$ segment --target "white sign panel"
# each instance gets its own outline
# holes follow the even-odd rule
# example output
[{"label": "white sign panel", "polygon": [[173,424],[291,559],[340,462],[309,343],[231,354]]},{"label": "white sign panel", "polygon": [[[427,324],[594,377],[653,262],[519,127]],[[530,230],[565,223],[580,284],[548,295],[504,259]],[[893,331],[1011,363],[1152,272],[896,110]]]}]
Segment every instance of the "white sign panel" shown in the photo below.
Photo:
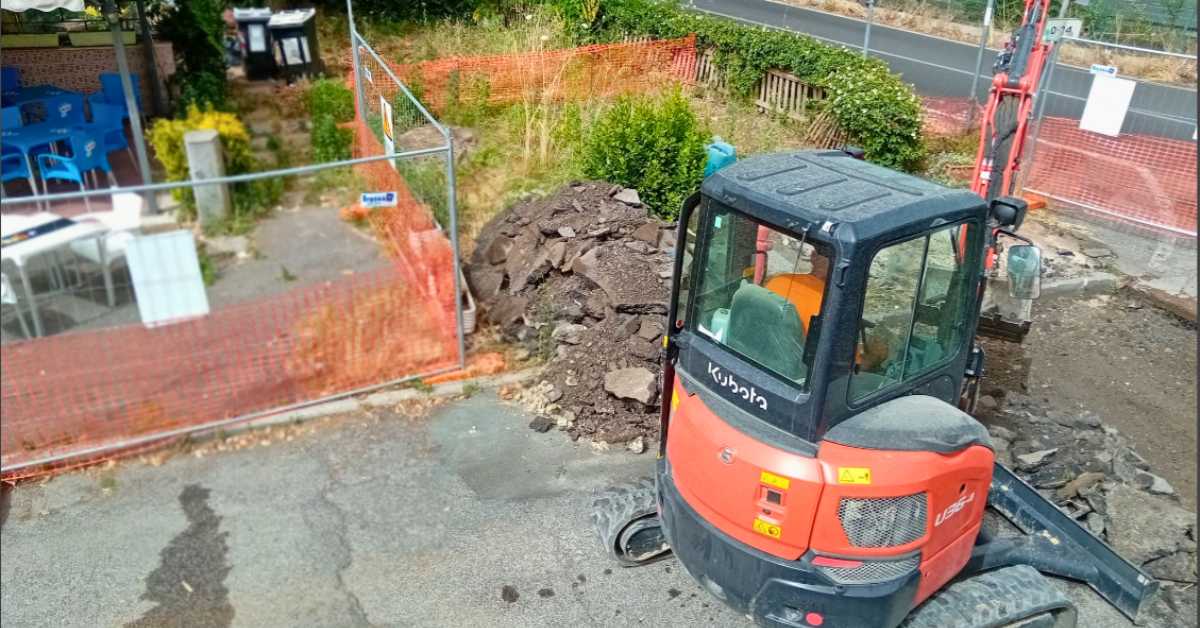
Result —
[{"label": "white sign panel", "polygon": [[[393,112],[392,106],[385,96],[380,95],[380,108],[382,120],[382,127],[384,138],[384,148],[387,154],[391,154],[395,152]],[[389,160],[393,167],[398,168],[394,160]]]},{"label": "white sign panel", "polygon": [[1096,64],[1092,64],[1089,71],[1093,74],[1106,74],[1112,76],[1117,76],[1117,66]]},{"label": "white sign panel", "polygon": [[1115,137],[1119,136],[1137,82],[1126,79],[1114,77],[1106,74],[1095,74],[1080,122],[1080,129]]},{"label": "white sign panel", "polygon": [[209,314],[209,305],[192,232],[188,230],[177,230],[160,234],[137,236],[127,245],[126,256],[141,320],[147,327]]},{"label": "white sign panel", "polygon": [[397,204],[397,193],[393,191],[384,192],[362,193],[360,199],[360,203],[364,208],[395,207]]},{"label": "white sign panel", "polygon": [[1082,19],[1074,18],[1053,18],[1047,20],[1043,33],[1043,43],[1051,43],[1059,41],[1063,36],[1077,38],[1082,34]]},{"label": "white sign panel", "polygon": [[250,52],[262,52],[267,51],[265,30],[265,26],[261,24],[249,24],[247,31],[249,40],[248,45]]},{"label": "white sign panel", "polygon": [[284,54],[284,64],[289,66],[296,65],[302,65],[304,62],[302,55],[302,51],[299,40],[295,38],[282,39],[282,43]]}]

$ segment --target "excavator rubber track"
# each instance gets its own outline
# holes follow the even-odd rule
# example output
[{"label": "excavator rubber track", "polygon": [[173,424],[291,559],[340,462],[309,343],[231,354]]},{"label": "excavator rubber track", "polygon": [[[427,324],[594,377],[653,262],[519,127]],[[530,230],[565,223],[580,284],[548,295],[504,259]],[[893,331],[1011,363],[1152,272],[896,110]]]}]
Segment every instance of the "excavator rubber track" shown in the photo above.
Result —
[{"label": "excavator rubber track", "polygon": [[663,533],[657,510],[655,481],[651,478],[643,478],[634,482],[609,488],[597,493],[593,500],[592,520],[609,554],[623,566],[629,567],[643,565],[670,556],[670,548]]},{"label": "excavator rubber track", "polygon": [[906,617],[900,628],[944,628],[950,626],[968,626],[975,628],[1019,627],[1024,628],[1074,628],[1077,624],[1077,611],[1072,601],[1035,569],[1027,565],[1016,565],[976,575],[953,582],[939,591]]}]

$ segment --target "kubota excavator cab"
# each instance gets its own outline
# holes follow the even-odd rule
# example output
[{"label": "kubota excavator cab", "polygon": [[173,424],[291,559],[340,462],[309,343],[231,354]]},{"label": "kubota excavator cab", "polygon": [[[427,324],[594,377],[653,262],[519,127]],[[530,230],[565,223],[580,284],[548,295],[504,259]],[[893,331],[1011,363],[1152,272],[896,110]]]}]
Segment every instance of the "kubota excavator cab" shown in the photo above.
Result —
[{"label": "kubota excavator cab", "polygon": [[732,165],[705,179],[698,202],[685,209],[676,276],[668,350],[674,370],[658,478],[659,505],[670,545],[686,568],[712,592],[740,610],[773,623],[805,625],[805,618],[838,626],[895,625],[918,603],[960,571],[974,547],[992,474],[993,456],[986,428],[956,407],[970,361],[989,218],[988,204],[970,191],[953,190],[828,150],[758,156]]},{"label": "kubota excavator cab", "polygon": [[[1025,205],[1007,196],[989,200],[861,161],[837,151],[803,151],[753,157],[717,171],[683,207],[677,241],[664,374],[661,439],[655,479],[608,489],[595,497],[593,519],[610,554],[629,567],[674,553],[685,569],[716,597],[763,624],[774,626],[1052,626],[1063,628],[1076,624],[1073,604],[1038,572],[1084,581],[1132,619],[1157,584],[1001,465],[995,465],[987,430],[959,407],[982,370],[982,353],[974,343],[984,279],[998,250],[997,237],[1021,225]],[[1036,246],[1008,247],[1009,288],[1017,299],[1036,295],[1040,262]],[[1025,534],[997,539],[980,533],[987,505]]]}]

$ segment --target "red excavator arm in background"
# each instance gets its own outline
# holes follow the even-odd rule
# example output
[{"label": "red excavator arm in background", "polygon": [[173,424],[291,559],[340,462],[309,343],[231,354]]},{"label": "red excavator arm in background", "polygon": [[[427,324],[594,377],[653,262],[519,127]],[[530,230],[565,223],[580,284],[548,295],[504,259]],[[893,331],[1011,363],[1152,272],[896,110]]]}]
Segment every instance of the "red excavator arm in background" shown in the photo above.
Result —
[{"label": "red excavator arm in background", "polygon": [[1051,46],[1041,42],[1048,15],[1050,0],[1026,0],[1022,24],[1016,31],[995,63],[993,79],[984,113],[971,187],[972,191],[989,201],[996,197],[1010,195],[1014,189],[1032,109],[1034,95],[1038,89]]}]

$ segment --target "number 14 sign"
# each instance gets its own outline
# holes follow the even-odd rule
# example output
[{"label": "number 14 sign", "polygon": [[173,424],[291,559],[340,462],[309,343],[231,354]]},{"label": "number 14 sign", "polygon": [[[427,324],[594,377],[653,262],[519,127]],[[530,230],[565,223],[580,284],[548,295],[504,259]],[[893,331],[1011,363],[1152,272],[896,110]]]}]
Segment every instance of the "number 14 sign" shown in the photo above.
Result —
[{"label": "number 14 sign", "polygon": [[1043,43],[1053,43],[1059,41],[1063,36],[1068,37],[1077,38],[1081,36],[1083,23],[1082,19],[1074,18],[1054,18],[1048,20],[1044,29],[1043,36]]}]

